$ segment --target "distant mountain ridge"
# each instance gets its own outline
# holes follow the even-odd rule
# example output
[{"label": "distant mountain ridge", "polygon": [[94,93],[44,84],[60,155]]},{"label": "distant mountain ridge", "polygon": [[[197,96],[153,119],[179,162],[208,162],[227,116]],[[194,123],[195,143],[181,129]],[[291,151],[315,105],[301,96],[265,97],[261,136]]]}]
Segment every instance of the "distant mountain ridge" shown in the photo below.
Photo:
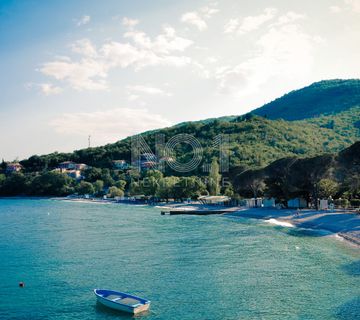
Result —
[{"label": "distant mountain ridge", "polygon": [[252,111],[253,114],[266,117],[270,119],[282,119],[290,121],[299,120],[337,113],[344,111],[356,106],[360,106],[360,79],[355,79],[345,80],[337,79],[335,80],[326,80],[314,83],[301,89],[292,91],[277,99],[263,106]]},{"label": "distant mountain ridge", "polygon": [[[218,150],[213,144],[213,139],[220,134],[225,134],[229,136],[230,162],[230,167],[244,166],[254,168],[264,167],[274,161],[286,157],[310,157],[327,153],[334,153],[346,148],[360,139],[360,80],[329,80],[319,82],[302,89],[294,91],[248,114],[240,116],[229,116],[192,122],[184,122],[168,128],[145,132],[141,134],[149,145],[151,149],[155,151],[155,133],[164,133],[166,142],[176,134],[189,134],[198,139],[203,148],[203,164],[210,162],[213,157],[218,157]],[[112,161],[122,159],[131,161],[131,136],[117,142],[103,146],[79,150],[69,153],[54,153],[47,155],[31,157],[21,162],[27,172],[36,172],[48,168],[53,168],[63,161],[69,160],[79,163],[84,163],[96,167],[112,168]],[[192,150],[180,145],[177,148],[177,160],[184,163],[192,159]]]}]

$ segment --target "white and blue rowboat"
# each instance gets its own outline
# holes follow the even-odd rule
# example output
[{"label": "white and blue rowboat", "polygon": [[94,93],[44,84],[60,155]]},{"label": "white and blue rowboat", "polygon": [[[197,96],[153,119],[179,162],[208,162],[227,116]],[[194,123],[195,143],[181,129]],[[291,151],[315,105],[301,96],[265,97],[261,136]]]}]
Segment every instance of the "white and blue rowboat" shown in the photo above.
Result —
[{"label": "white and blue rowboat", "polygon": [[94,292],[97,298],[97,301],[106,306],[113,309],[135,314],[146,311],[150,308],[150,301],[136,296],[121,292],[109,290],[101,289],[94,289]]}]

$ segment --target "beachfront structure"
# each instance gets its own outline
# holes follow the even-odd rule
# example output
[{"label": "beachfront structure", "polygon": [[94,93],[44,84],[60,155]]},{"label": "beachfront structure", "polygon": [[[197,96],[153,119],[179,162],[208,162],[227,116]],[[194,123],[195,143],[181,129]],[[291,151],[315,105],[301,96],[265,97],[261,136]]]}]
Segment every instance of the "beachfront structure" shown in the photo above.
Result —
[{"label": "beachfront structure", "polygon": [[8,163],[6,167],[6,173],[20,172],[23,168],[21,164],[19,163]]},{"label": "beachfront structure", "polygon": [[275,208],[276,206],[275,199],[273,198],[265,198],[267,199],[263,199],[262,204],[263,207],[268,208]]},{"label": "beachfront structure", "polygon": [[201,203],[209,205],[224,205],[230,201],[230,197],[224,196],[200,196],[198,199]]},{"label": "beachfront structure", "polygon": [[112,162],[114,169],[123,170],[128,169],[130,167],[128,163],[124,160],[113,160]]},{"label": "beachfront structure", "polygon": [[287,204],[288,208],[307,208],[308,205],[306,200],[302,198],[295,198],[287,201]]},{"label": "beachfront structure", "polygon": [[329,201],[326,199],[323,199],[319,200],[319,209],[322,210],[328,210],[329,208]]},{"label": "beachfront structure", "polygon": [[251,208],[262,207],[263,201],[263,199],[261,198],[253,198],[249,199],[244,199],[245,201],[245,206],[249,208]]}]

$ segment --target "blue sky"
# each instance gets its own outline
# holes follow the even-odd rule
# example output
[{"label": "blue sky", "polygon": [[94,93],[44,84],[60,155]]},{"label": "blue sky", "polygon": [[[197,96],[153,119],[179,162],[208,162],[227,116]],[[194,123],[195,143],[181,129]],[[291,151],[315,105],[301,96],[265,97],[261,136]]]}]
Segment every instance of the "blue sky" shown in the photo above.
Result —
[{"label": "blue sky", "polygon": [[212,117],[245,113],[289,91],[323,79],[360,77],[360,41],[360,0],[278,1],[253,1],[231,0],[214,1],[194,0],[173,1],[145,0],[119,1],[40,1],[30,0],[0,1],[0,157],[9,160],[56,151],[69,151],[86,147],[88,134],[92,136],[92,146],[113,142],[132,134],[189,120],[197,120]]}]

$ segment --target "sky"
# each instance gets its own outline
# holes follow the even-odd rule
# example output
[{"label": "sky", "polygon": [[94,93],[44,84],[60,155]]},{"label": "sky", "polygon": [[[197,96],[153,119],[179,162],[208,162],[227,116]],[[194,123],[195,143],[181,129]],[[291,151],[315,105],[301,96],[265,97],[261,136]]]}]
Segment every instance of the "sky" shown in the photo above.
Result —
[{"label": "sky", "polygon": [[182,122],[228,115],[241,115],[288,92],[321,80],[340,78],[360,78],[360,0],[305,0],[301,1],[229,0],[208,1],[204,0],[127,0],[60,0],[47,1],[35,0],[0,0],[0,158],[10,161],[53,151],[66,152],[88,147],[88,136],[91,135],[91,147],[114,142],[133,134]]}]

